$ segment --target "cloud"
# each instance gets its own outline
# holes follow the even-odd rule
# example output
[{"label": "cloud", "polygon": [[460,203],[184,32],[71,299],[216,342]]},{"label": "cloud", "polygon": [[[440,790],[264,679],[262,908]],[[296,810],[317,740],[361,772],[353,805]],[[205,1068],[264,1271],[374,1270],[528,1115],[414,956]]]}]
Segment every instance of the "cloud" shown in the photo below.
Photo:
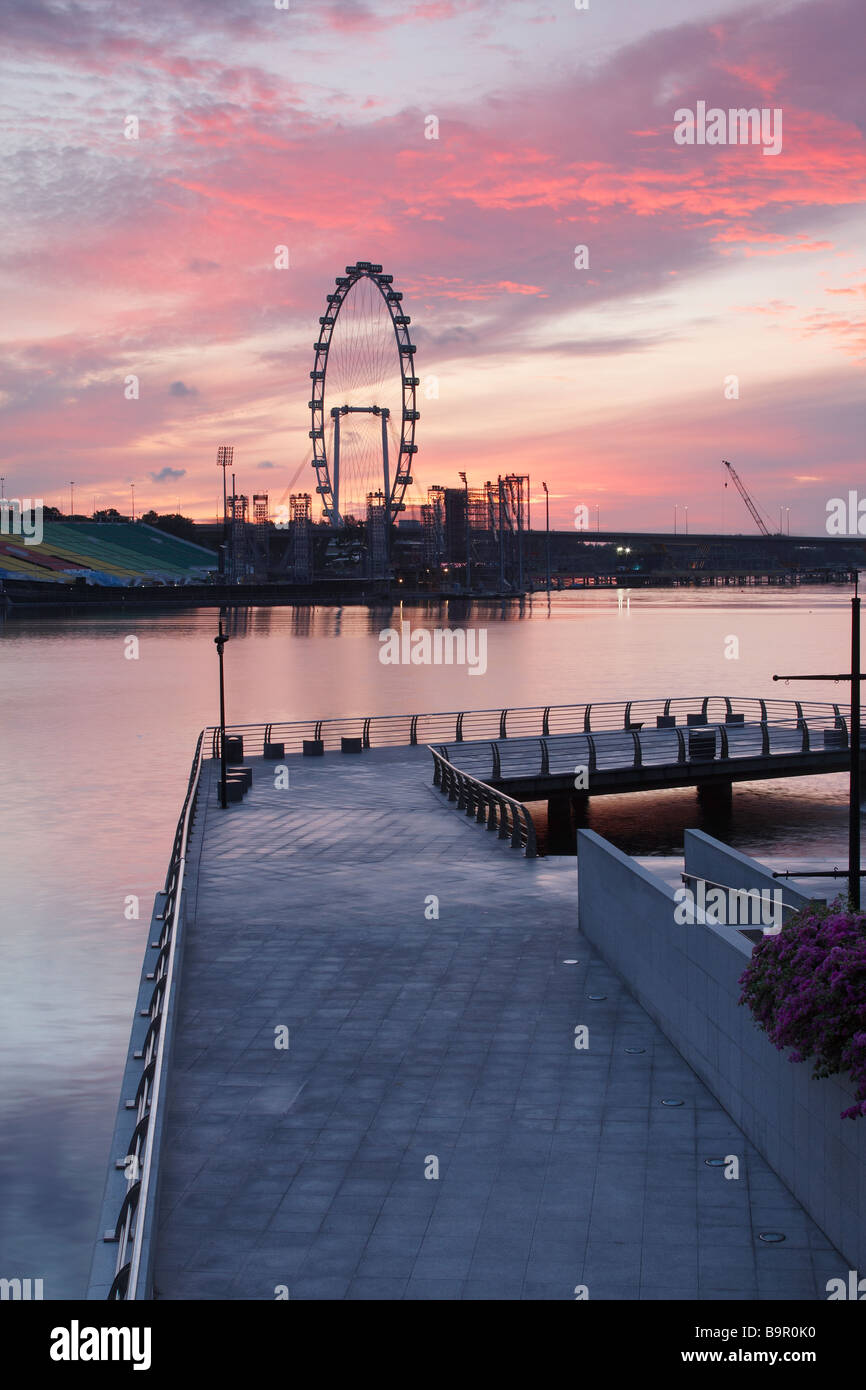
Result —
[{"label": "cloud", "polygon": [[151,472],[149,476],[153,483],[174,482],[185,476],[187,471],[186,469],[177,469],[166,466],[158,472]]},{"label": "cloud", "polygon": [[170,384],[169,392],[172,396],[179,397],[184,397],[198,394],[195,388],[189,387],[181,380],[176,380]]},{"label": "cloud", "polygon": [[264,460],[257,464],[257,469],[267,470],[274,469],[278,466],[270,460]]}]

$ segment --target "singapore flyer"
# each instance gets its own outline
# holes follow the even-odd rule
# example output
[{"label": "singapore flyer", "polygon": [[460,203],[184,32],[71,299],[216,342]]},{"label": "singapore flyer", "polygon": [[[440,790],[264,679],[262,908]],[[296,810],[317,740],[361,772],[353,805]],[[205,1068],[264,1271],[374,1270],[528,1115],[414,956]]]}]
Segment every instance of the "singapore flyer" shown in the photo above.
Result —
[{"label": "singapore flyer", "polygon": [[329,293],[316,342],[310,401],[313,460],[324,515],[333,527],[340,528],[347,518],[363,518],[371,498],[387,509],[387,523],[393,524],[404,507],[404,494],[412,481],[411,465],[418,448],[414,438],[420,413],[416,405],[415,345],[410,341],[410,317],[403,312],[402,295],[382,266],[361,260],[336,277],[336,291]]}]

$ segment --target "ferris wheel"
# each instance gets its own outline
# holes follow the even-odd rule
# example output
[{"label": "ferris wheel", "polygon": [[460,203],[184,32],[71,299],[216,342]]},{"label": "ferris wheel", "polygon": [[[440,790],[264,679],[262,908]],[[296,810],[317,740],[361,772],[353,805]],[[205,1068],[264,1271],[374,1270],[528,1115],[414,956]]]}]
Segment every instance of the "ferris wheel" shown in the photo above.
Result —
[{"label": "ferris wheel", "polygon": [[405,507],[403,494],[412,482],[411,461],[417,450],[415,431],[420,414],[416,407],[415,347],[409,336],[410,317],[402,309],[402,293],[393,288],[393,276],[382,273],[382,266],[360,261],[336,279],[336,291],[328,295],[315,352],[310,407],[314,466],[325,516],[333,527],[341,527],[348,517],[364,518],[370,498],[378,501],[391,524]]}]

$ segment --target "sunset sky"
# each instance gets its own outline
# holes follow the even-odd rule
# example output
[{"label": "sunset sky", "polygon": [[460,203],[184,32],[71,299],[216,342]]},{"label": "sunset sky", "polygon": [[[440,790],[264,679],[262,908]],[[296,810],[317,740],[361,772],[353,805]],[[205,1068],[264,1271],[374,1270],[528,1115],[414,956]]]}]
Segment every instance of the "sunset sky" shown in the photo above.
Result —
[{"label": "sunset sky", "polygon": [[[222,481],[214,463],[218,444],[234,443],[239,490],[282,495],[315,486],[308,436],[312,346],[334,277],[359,258],[382,263],[404,294],[421,378],[437,376],[439,399],[421,399],[417,483],[456,485],[461,468],[475,485],[506,470],[531,473],[534,500],[548,481],[553,523],[571,527],[576,505],[600,506],[601,527],[672,528],[674,504],[688,505],[690,529],[753,530],[742,500],[722,486],[721,458],[731,459],[772,519],[789,506],[791,531],[824,532],[827,499],[866,485],[863,461],[866,262],[862,0],[744,4],[731,0],[594,0],[582,11],[570,0],[370,0],[289,0],[285,10],[268,0],[0,1],[4,41],[0,407],[6,496],[38,496],[66,510],[73,479],[78,512],[113,505],[127,511],[133,481],[137,506],[213,518]],[[773,157],[755,145],[676,145],[674,112],[702,101],[713,107],[781,108],[784,147]],[[289,246],[290,269],[273,268],[277,244]],[[589,246],[589,269],[574,268],[577,244]],[[139,377],[139,399],[125,399],[124,379]],[[739,399],[725,399],[725,377],[738,377]],[[439,139],[424,138],[428,116],[438,117]],[[139,120],[138,140],[124,138],[129,115]]]}]

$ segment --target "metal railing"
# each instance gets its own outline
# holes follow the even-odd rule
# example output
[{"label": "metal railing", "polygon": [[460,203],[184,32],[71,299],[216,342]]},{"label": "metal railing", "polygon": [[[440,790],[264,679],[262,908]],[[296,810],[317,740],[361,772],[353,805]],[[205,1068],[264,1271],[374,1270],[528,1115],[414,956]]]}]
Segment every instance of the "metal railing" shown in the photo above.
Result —
[{"label": "metal railing", "polygon": [[141,1075],[134,1098],[126,1101],[126,1109],[132,1111],[133,1128],[124,1159],[116,1161],[127,1170],[128,1182],[113,1233],[106,1233],[104,1240],[118,1242],[115,1272],[108,1300],[132,1300],[149,1297],[147,1269],[143,1266],[142,1253],[146,1227],[154,1218],[156,1185],[154,1146],[161,1097],[164,1091],[166,1060],[166,1019],[173,985],[178,924],[182,908],[187,849],[200,779],[205,730],[199,735],[182,810],[179,818],[164,888],[164,898],[158,918],[162,924],[158,939],[150,942],[150,949],[159,951],[152,971],[147,971],[146,980],[154,982],[149,1004],[140,1014],[150,1020],[142,1046],[132,1054],[141,1063]]},{"label": "metal railing", "polygon": [[535,827],[530,814],[526,806],[458,768],[446,758],[443,751],[427,746],[434,760],[434,785],[463,811],[481,824],[485,824],[488,831],[497,833],[499,839],[510,839],[511,848],[524,848],[526,857],[533,858],[538,855]]},{"label": "metal railing", "polygon": [[[459,758],[460,769],[479,778],[489,778],[495,783],[523,777],[545,777],[570,774],[578,765],[585,766],[590,776],[600,771],[722,761],[818,752],[837,753],[849,748],[849,720],[834,706],[826,706],[822,714],[799,707],[786,718],[738,723],[713,722],[648,729],[636,724],[624,730],[603,730],[504,740],[475,740],[443,749],[446,758]],[[823,734],[833,733],[833,741],[824,741]]]},{"label": "metal railing", "polygon": [[[245,751],[251,754],[261,753],[265,741],[284,743],[286,753],[301,753],[303,740],[322,739],[326,749],[339,749],[341,737],[361,737],[364,747],[377,747],[475,741],[479,739],[509,739],[597,731],[637,731],[661,715],[684,723],[688,714],[699,716],[711,724],[722,723],[732,715],[742,714],[747,723],[828,717],[840,728],[844,706],[827,703],[725,696],[680,696],[620,701],[370,716],[358,716],[226,726],[226,735],[244,735]],[[209,729],[213,757],[219,756],[219,729]]]},{"label": "metal railing", "polygon": [[[688,886],[693,883],[702,882],[709,888],[723,890],[730,894],[735,894],[739,903],[745,895],[753,903],[752,895],[757,894],[760,902],[762,892],[776,891],[770,889],[768,885],[763,887],[757,885],[750,888],[734,886],[709,879],[698,873],[683,870],[680,875],[684,886]],[[803,910],[804,905],[786,902],[783,899],[780,903],[781,908],[791,913],[795,914]],[[738,923],[725,923],[721,925],[733,925],[739,927],[743,925]],[[747,922],[746,927],[754,925]]]}]

